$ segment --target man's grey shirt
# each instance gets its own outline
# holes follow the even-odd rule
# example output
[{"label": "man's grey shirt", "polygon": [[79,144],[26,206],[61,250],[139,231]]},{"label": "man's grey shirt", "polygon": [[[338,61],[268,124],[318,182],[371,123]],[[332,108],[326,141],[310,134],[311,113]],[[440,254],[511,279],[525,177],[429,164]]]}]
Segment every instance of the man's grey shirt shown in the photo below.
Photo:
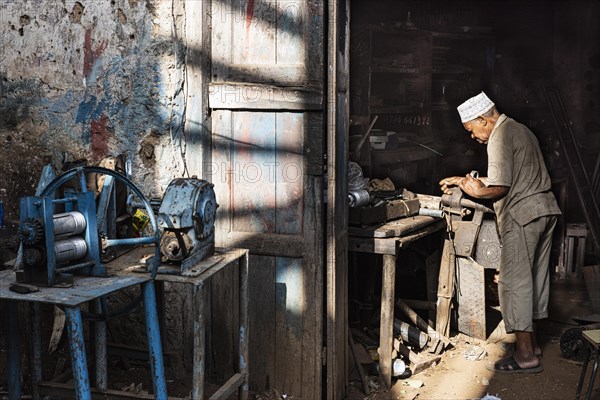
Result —
[{"label": "man's grey shirt", "polygon": [[562,214],[551,190],[551,181],[545,165],[538,141],[529,128],[502,114],[491,133],[487,145],[488,161],[487,186],[506,186],[510,188],[508,194],[494,203],[494,207],[498,220],[500,232],[504,232],[506,219],[509,214],[519,225],[523,226],[541,216],[556,215]]}]

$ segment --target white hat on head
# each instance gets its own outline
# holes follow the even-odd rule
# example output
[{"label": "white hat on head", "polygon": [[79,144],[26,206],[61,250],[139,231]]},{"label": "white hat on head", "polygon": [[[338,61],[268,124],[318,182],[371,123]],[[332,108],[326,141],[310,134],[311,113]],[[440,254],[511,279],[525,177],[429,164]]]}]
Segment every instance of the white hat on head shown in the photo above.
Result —
[{"label": "white hat on head", "polygon": [[488,111],[495,105],[487,96],[483,91],[481,93],[469,99],[457,107],[458,112],[461,118],[461,122],[465,123],[474,119],[480,116]]}]

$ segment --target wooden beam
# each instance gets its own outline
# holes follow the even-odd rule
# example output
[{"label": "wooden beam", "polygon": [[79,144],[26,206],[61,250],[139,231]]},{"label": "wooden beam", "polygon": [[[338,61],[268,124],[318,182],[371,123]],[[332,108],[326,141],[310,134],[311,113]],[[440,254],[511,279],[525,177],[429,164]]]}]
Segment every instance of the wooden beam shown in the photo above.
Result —
[{"label": "wooden beam", "polygon": [[242,385],[245,380],[245,374],[238,373],[234,375],[216,392],[210,397],[210,400],[227,399],[236,390]]},{"label": "wooden beam", "polygon": [[442,335],[447,336],[449,332],[450,320],[451,300],[453,295],[454,289],[455,261],[455,256],[452,243],[448,240],[445,239],[440,267],[438,289],[437,311],[436,318],[436,331],[441,333]]}]

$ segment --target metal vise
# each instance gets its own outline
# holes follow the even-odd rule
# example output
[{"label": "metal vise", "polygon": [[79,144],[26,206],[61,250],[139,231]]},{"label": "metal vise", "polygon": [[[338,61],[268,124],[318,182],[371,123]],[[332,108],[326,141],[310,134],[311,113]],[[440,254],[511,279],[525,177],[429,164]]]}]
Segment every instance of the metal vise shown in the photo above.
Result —
[{"label": "metal vise", "polygon": [[442,197],[417,194],[421,204],[420,214],[442,217],[445,213],[450,216],[449,221],[449,231],[453,232],[456,256],[473,257],[477,246],[478,236],[483,222],[488,230],[488,224],[495,229],[495,221],[484,219],[484,214],[494,214],[494,211],[486,206],[466,198],[460,188],[455,187],[450,189],[452,193],[441,196]]},{"label": "metal vise", "polygon": [[189,274],[196,264],[214,253],[214,230],[216,211],[218,206],[212,184],[204,180],[193,178],[177,178],[170,182],[163,196],[158,215],[158,225],[163,231],[160,246],[163,259],[173,262],[180,263],[180,273],[185,275]]},{"label": "metal vise", "polygon": [[[483,221],[483,217],[485,213],[494,214],[493,210],[481,204],[469,199],[464,198],[463,192],[458,188],[451,188],[452,194],[443,194],[441,201],[444,210],[450,214],[451,230],[454,234],[454,243],[457,256],[473,257],[477,242],[480,229]],[[469,221],[466,217],[472,214],[472,218]]]},{"label": "metal vise", "polygon": [[[447,216],[449,239],[445,240],[439,272],[436,330],[444,334],[448,332],[450,324],[450,311],[452,307],[452,298],[456,293],[457,301],[456,313],[459,331],[480,339],[486,339],[485,269],[498,269],[500,261],[500,245],[494,218],[486,217],[485,213],[494,215],[494,211],[486,206],[464,197],[460,188],[450,188],[451,192],[440,197],[422,195],[418,195],[424,215],[432,215],[435,211]],[[455,292],[455,281],[459,289]]]}]

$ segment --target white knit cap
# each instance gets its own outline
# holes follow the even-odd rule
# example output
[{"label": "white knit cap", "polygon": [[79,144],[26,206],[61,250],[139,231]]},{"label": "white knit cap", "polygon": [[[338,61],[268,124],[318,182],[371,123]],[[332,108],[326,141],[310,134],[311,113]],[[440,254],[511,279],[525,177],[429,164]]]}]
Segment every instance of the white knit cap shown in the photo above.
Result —
[{"label": "white knit cap", "polygon": [[480,116],[488,111],[495,105],[487,96],[483,91],[481,93],[469,99],[457,107],[458,112],[461,118],[461,122],[465,123],[474,119]]}]

